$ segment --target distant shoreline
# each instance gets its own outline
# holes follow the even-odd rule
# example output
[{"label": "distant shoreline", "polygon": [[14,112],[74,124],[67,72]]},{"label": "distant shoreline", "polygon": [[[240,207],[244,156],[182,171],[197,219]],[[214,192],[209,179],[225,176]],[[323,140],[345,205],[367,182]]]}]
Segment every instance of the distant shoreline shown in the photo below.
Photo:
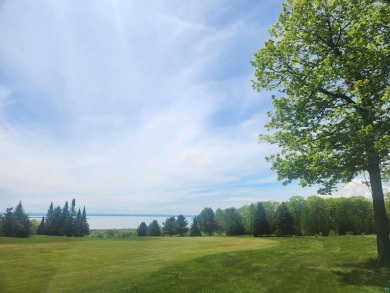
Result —
[{"label": "distant shoreline", "polygon": [[[120,213],[87,213],[88,218],[89,217],[93,216],[106,217],[104,216],[111,217],[173,217],[171,216],[176,217],[179,215],[169,214],[140,214]],[[30,218],[39,218],[43,216],[46,216],[47,213],[40,213],[36,212],[34,213],[30,213],[28,214]],[[194,217],[197,215],[182,215],[185,217]]]}]

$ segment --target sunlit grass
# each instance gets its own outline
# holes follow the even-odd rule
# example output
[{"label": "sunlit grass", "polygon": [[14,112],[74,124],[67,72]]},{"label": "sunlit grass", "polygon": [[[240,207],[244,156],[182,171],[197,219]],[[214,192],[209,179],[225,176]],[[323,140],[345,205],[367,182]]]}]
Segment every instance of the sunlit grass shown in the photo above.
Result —
[{"label": "sunlit grass", "polygon": [[156,237],[134,238],[119,240],[107,240],[41,236],[27,239],[0,238],[0,292],[383,292],[385,287],[390,285],[390,267],[377,267],[373,261],[376,254],[375,238],[367,236],[329,237],[258,238],[244,237]]}]

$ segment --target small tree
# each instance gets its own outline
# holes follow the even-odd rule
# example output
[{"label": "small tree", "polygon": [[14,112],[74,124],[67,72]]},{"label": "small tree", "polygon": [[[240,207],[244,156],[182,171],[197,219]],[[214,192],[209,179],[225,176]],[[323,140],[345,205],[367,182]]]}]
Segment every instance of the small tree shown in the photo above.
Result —
[{"label": "small tree", "polygon": [[204,208],[201,212],[198,217],[198,221],[201,232],[202,231],[208,235],[210,236],[216,231],[218,226],[215,217],[214,211],[210,208]]},{"label": "small tree", "polygon": [[264,208],[261,202],[259,202],[256,207],[253,223],[253,236],[255,237],[262,236],[265,234],[270,234],[270,230],[268,222],[266,216]]},{"label": "small tree", "polygon": [[171,236],[177,234],[177,226],[175,217],[168,217],[163,224],[163,228],[162,228],[164,236],[165,235],[169,235]]},{"label": "small tree", "polygon": [[275,222],[275,234],[278,236],[282,236],[293,235],[294,233],[293,219],[286,205],[285,205],[283,201],[282,204],[277,208],[274,220]]},{"label": "small tree", "polygon": [[161,234],[161,230],[157,220],[153,220],[149,225],[148,229],[150,237],[151,236],[160,236]]},{"label": "small tree", "polygon": [[190,228],[190,236],[192,237],[201,236],[201,234],[198,223],[197,217],[194,217],[192,224]]},{"label": "small tree", "polygon": [[137,235],[140,236],[146,236],[147,232],[147,226],[145,222],[140,222],[142,223],[138,226],[137,231]]},{"label": "small tree", "polygon": [[188,228],[188,223],[186,219],[183,215],[180,214],[177,219],[176,223],[177,229],[178,234],[179,232],[179,236],[181,236],[186,233],[187,233],[189,229]]}]

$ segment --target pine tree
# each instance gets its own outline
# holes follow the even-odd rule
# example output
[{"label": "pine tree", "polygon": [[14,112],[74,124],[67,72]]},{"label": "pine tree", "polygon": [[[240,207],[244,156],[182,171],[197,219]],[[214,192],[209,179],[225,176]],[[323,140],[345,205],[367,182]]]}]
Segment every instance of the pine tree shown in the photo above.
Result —
[{"label": "pine tree", "polygon": [[146,236],[147,232],[147,226],[145,222],[143,222],[138,226],[137,231],[137,235],[140,236]]},{"label": "pine tree", "polygon": [[13,237],[14,235],[14,217],[13,208],[7,208],[2,220],[2,231],[3,235],[9,237]]},{"label": "pine tree", "polygon": [[161,234],[160,226],[159,225],[157,220],[153,220],[149,225],[148,229],[150,237],[151,236],[160,236]]},{"label": "pine tree", "polygon": [[42,219],[40,225],[38,227],[36,234],[39,235],[45,235],[45,217],[42,217]]},{"label": "pine tree", "polygon": [[51,202],[47,213],[45,225],[45,232],[44,230],[45,235],[56,235],[55,233],[55,229],[54,225],[55,225],[54,213],[53,202]]},{"label": "pine tree", "polygon": [[186,219],[183,215],[180,214],[177,219],[176,222],[177,231],[179,234],[179,236],[182,236],[183,234],[187,233],[189,229],[188,228],[188,223]]},{"label": "pine tree", "polygon": [[163,226],[162,230],[164,235],[169,235],[171,236],[177,234],[177,225],[175,217],[168,217],[163,224]]},{"label": "pine tree", "polygon": [[82,236],[82,222],[81,218],[82,218],[80,209],[78,209],[78,210],[75,221],[74,220],[73,232],[73,236],[78,237]]},{"label": "pine tree", "polygon": [[278,207],[276,211],[274,220],[275,226],[275,234],[278,236],[282,236],[293,235],[294,233],[293,219],[287,207],[283,201],[282,204]]},{"label": "pine tree", "polygon": [[194,217],[192,224],[190,228],[190,236],[192,237],[201,236],[201,234],[198,223],[197,218],[198,217]]},{"label": "pine tree", "polygon": [[31,223],[28,217],[23,208],[21,200],[13,212],[13,208],[7,208],[4,216],[2,222],[2,229],[4,236],[13,237],[29,237],[31,234]]},{"label": "pine tree", "polygon": [[68,237],[72,235],[72,222],[71,213],[69,209],[68,202],[67,200],[62,210],[61,219],[61,226],[60,235],[64,235],[68,236]]},{"label": "pine tree", "polygon": [[266,216],[265,210],[261,202],[260,201],[257,205],[254,216],[253,225],[253,236],[255,237],[262,236],[266,234],[270,234],[270,230],[268,222]]},{"label": "pine tree", "polygon": [[15,237],[29,237],[31,234],[31,226],[32,226],[28,216],[23,209],[21,201],[20,201],[16,208],[14,213],[15,227]]},{"label": "pine tree", "polygon": [[62,235],[61,232],[63,224],[62,223],[62,210],[59,205],[54,209],[53,216],[53,233],[55,233],[50,235],[60,236]]},{"label": "pine tree", "polygon": [[82,236],[90,235],[89,234],[89,225],[87,221],[86,210],[84,206],[82,215],[81,219],[82,227]]}]

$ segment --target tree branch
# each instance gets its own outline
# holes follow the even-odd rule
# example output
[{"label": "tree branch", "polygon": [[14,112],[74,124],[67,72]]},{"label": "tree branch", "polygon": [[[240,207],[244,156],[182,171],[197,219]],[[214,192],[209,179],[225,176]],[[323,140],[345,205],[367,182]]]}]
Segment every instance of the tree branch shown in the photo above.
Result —
[{"label": "tree branch", "polygon": [[319,88],[318,91],[328,96],[334,97],[336,98],[340,98],[345,101],[349,104],[355,104],[356,106],[356,102],[354,101],[348,96],[344,94],[339,94],[333,93],[325,89],[321,88]]}]

